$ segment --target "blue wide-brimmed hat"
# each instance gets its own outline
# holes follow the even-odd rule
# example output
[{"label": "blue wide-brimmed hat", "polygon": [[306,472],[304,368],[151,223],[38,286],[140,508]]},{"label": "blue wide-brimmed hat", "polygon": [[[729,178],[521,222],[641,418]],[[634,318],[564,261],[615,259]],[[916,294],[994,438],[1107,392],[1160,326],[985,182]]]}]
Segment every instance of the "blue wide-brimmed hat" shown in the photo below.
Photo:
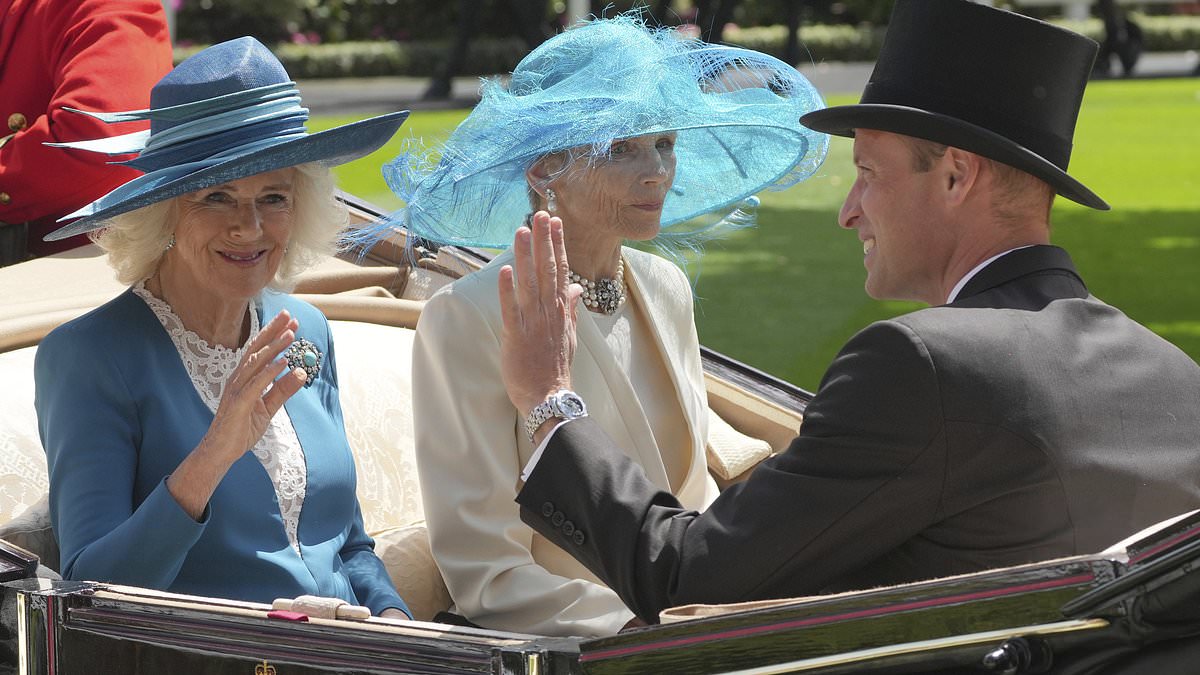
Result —
[{"label": "blue wide-brimmed hat", "polygon": [[[534,161],[550,153],[582,147],[585,157],[573,152],[575,161],[602,161],[613,140],[672,131],[677,132],[675,181],[663,205],[662,224],[665,229],[706,214],[729,215],[761,189],[789,187],[811,175],[823,162],[829,137],[798,124],[800,116],[824,106],[820,95],[802,75],[782,61],[756,51],[687,39],[674,30],[648,28],[637,13],[586,22],[547,40],[519,63],[507,84],[495,79],[484,83],[479,104],[441,147],[436,164],[427,160],[431,153],[414,143],[383,169],[389,186],[407,205],[390,220],[418,236],[440,243],[505,248],[530,210],[525,171]],[[387,234],[387,223],[357,235],[357,241],[368,242]]]},{"label": "blue wide-brimmed hat", "polygon": [[395,112],[313,134],[307,132],[308,109],[302,107],[298,89],[273,53],[254,38],[244,37],[208,47],[183,61],[152,88],[150,109],[124,112],[99,112],[71,110],[109,123],[149,119],[150,130],[101,139],[50,145],[115,155],[137,153],[136,157],[122,163],[145,173],[60,220],[79,219],[45,236],[48,242],[100,228],[108,218],[183,194],[253,175],[315,161],[330,166],[351,161],[377,150],[392,137],[408,116],[408,111]]}]

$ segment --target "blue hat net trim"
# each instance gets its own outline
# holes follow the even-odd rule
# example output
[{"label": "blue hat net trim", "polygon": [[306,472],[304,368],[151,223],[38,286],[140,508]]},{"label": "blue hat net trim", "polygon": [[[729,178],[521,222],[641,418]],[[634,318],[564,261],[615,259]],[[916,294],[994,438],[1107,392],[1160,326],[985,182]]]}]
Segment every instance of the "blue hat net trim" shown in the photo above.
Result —
[{"label": "blue hat net trim", "polygon": [[825,106],[817,90],[791,66],[763,53],[684,38],[675,30],[647,28],[638,12],[614,17],[587,21],[545,42],[520,62],[507,83],[495,78],[483,83],[480,103],[443,144],[430,149],[413,140],[382,170],[389,187],[407,205],[381,225],[351,235],[356,243],[369,244],[398,224],[414,235],[439,243],[496,248],[506,247],[530,210],[525,170],[540,157],[566,150],[571,162],[604,162],[613,140],[676,131],[676,175],[663,207],[661,240],[695,241],[753,222],[754,193],[787,188],[813,175],[827,155],[828,136],[799,125],[800,116]]}]

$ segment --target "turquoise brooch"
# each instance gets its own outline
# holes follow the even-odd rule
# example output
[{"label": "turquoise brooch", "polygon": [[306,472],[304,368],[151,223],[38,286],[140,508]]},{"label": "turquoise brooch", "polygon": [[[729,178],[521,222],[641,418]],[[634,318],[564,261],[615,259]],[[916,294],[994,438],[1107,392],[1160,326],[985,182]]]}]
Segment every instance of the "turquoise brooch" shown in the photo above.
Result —
[{"label": "turquoise brooch", "polygon": [[323,360],[323,354],[317,349],[316,345],[307,339],[301,338],[290,345],[284,354],[290,369],[301,369],[306,372],[307,378],[304,384],[305,388],[312,385],[319,373]]}]

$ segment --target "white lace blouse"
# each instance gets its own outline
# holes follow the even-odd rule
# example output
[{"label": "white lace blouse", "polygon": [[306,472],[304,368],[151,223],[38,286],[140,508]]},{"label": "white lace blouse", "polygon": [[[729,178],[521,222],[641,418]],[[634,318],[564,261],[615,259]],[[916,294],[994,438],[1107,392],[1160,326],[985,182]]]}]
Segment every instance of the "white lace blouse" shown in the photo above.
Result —
[{"label": "white lace blouse", "polygon": [[[147,291],[143,281],[134,286],[133,292],[147,304],[169,335],[200,397],[215,415],[226,384],[233,373],[245,349],[245,345],[235,350],[219,345],[213,346],[186,328],[168,304]],[[262,438],[253,446],[252,451],[264,467],[274,487],[283,523],[290,545],[299,552],[297,533],[299,519],[306,491],[306,462],[303,450],[285,408],[281,407],[272,419]],[[251,326],[247,344],[258,334],[260,325],[257,311],[250,311]]]}]

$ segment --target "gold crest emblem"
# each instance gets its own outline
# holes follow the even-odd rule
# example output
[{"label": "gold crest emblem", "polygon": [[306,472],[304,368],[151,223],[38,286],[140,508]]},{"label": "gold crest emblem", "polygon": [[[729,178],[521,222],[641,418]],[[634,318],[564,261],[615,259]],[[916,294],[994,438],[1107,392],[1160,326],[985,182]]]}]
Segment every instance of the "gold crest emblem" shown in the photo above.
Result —
[{"label": "gold crest emblem", "polygon": [[271,665],[264,659],[261,664],[256,664],[255,668],[254,675],[278,675],[275,667]]}]

